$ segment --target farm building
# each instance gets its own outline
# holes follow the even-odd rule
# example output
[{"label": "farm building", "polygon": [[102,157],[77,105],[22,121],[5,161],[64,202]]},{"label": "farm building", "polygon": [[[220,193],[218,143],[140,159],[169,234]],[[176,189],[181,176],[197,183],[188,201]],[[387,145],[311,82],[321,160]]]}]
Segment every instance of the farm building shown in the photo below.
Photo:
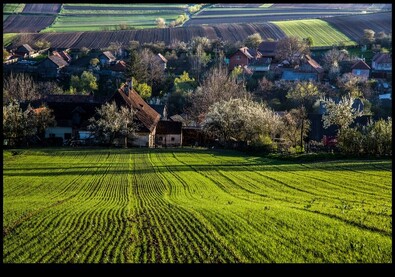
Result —
[{"label": "farm building", "polygon": [[258,51],[261,53],[262,57],[266,58],[270,58],[274,59],[275,58],[278,41],[264,41],[260,43],[258,47]]},{"label": "farm building", "polygon": [[105,65],[109,65],[111,63],[116,61],[116,59],[114,55],[109,51],[104,51],[103,53],[98,56],[99,61],[100,59],[100,63],[103,67]]},{"label": "farm building", "polygon": [[119,60],[114,63],[110,64],[109,69],[109,70],[117,72],[125,72],[127,68],[127,65],[125,61],[121,60]]},{"label": "farm building", "polygon": [[54,78],[59,77],[60,73],[60,72],[64,67],[68,66],[68,64],[62,57],[54,55],[50,55],[52,56],[49,56],[38,64],[38,73],[41,77],[48,78]]},{"label": "farm building", "polygon": [[256,59],[252,61],[250,65],[248,65],[248,68],[254,72],[266,72],[270,70],[271,60],[273,59],[269,58],[265,58],[261,57],[263,58]]},{"label": "farm building", "polygon": [[308,73],[312,73],[316,74],[317,78],[318,82],[319,81],[322,79],[324,73],[324,69],[312,58],[309,55],[305,55],[302,60],[301,64],[298,70],[302,72]]},{"label": "farm building", "polygon": [[27,57],[35,53],[36,51],[28,44],[24,44],[20,46],[14,51],[15,55],[23,57]]},{"label": "farm building", "polygon": [[369,77],[370,71],[370,67],[362,60],[360,60],[358,61],[352,65],[351,69],[352,69],[351,73],[355,76],[359,77],[365,80],[367,80]]},{"label": "farm building", "polygon": [[65,51],[53,51],[52,54],[53,55],[60,57],[68,63],[70,63],[72,59],[70,55]]},{"label": "farm building", "polygon": [[162,121],[159,121],[156,129],[155,144],[157,146],[163,146],[168,147],[181,146],[182,144],[182,122],[171,121],[167,121],[166,120]]},{"label": "farm building", "polygon": [[387,53],[378,53],[374,55],[372,59],[372,68],[373,70],[384,71],[392,71],[392,57]]},{"label": "farm building", "polygon": [[132,144],[136,146],[145,147],[154,147],[155,143],[155,139],[156,129],[158,123],[160,119],[160,114],[155,111],[152,107],[148,105],[132,87],[130,83],[127,85],[125,85],[117,90],[107,101],[108,102],[114,101],[118,106],[122,106],[126,105],[136,111],[136,118],[139,123],[139,128],[136,133],[137,137]]}]

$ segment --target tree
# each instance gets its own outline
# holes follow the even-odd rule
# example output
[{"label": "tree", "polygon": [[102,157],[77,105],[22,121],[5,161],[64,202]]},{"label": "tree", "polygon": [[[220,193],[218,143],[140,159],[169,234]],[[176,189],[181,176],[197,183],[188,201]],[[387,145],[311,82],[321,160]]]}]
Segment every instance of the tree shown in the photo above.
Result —
[{"label": "tree", "polygon": [[360,83],[364,83],[361,77],[356,76],[351,73],[346,73],[341,76],[341,77],[337,79],[337,84],[339,88],[343,94],[344,95],[350,94],[352,97],[357,98],[362,96],[361,88],[360,87]]},{"label": "tree", "polygon": [[165,19],[161,18],[156,18],[155,22],[158,28],[165,28],[166,26],[166,24]]},{"label": "tree", "polygon": [[189,97],[188,101],[192,104],[191,105],[188,110],[188,112],[193,119],[199,121],[203,119],[209,108],[213,104],[218,101],[222,100],[226,101],[232,98],[246,98],[249,94],[243,86],[242,84],[238,84],[228,75],[228,71],[226,67],[219,66],[211,69],[204,80]]},{"label": "tree", "polygon": [[137,50],[140,48],[140,42],[135,40],[133,40],[129,42],[129,45],[128,50],[132,52],[132,51]]},{"label": "tree", "polygon": [[337,103],[332,99],[328,98],[328,99],[323,98],[322,100],[326,110],[322,118],[324,128],[328,128],[332,125],[336,125],[339,126],[339,132],[340,132],[348,128],[354,120],[363,113],[352,107],[354,102],[355,98],[350,95],[342,97],[340,101]]},{"label": "tree", "polygon": [[29,104],[25,111],[21,110],[19,103],[16,101],[14,101],[3,107],[3,132],[4,138],[9,140],[11,145],[19,145],[25,140],[32,136],[37,135],[43,139],[45,129],[51,126],[55,126],[56,122],[52,110],[45,106],[39,107],[41,108],[33,109]]},{"label": "tree", "polygon": [[88,127],[89,130],[93,131],[96,137],[100,140],[105,143],[113,144],[116,139],[125,138],[125,146],[127,146],[127,140],[134,138],[137,127],[136,123],[133,119],[135,115],[135,111],[127,107],[123,106],[119,109],[115,103],[115,102],[110,103],[106,103],[97,109],[97,118],[93,117],[89,119],[90,124]]},{"label": "tree", "polygon": [[302,105],[304,107],[309,111],[311,111],[313,103],[320,98],[321,94],[318,87],[314,82],[310,81],[302,81],[298,82],[288,90],[286,97],[295,101],[298,105]]},{"label": "tree", "polygon": [[90,61],[90,65],[92,65],[94,67],[98,65],[100,61],[99,60],[98,58],[92,58]]},{"label": "tree", "polygon": [[176,91],[181,91],[186,92],[191,90],[193,91],[196,87],[196,82],[194,78],[190,78],[189,75],[189,73],[185,71],[183,71],[183,74],[179,76],[181,77],[176,77],[174,80],[174,86]]},{"label": "tree", "polygon": [[108,50],[113,52],[116,55],[114,56],[120,57],[122,56],[123,42],[115,41],[117,42],[111,42],[109,46],[108,45]]},{"label": "tree", "polygon": [[303,150],[303,143],[304,139],[308,136],[308,132],[310,127],[310,122],[307,118],[307,113],[305,107],[301,107],[296,109],[292,109],[288,112],[286,112],[282,119],[283,123],[283,127],[281,131],[281,137],[285,139],[290,142],[291,146],[295,147],[299,144]]},{"label": "tree", "polygon": [[258,81],[258,86],[254,93],[257,96],[265,100],[269,100],[271,98],[272,90],[274,85],[272,81],[269,80],[265,77],[264,77]]},{"label": "tree", "polygon": [[191,70],[194,74],[198,82],[200,81],[200,76],[202,72],[203,68],[205,68],[210,61],[211,59],[211,55],[206,53],[203,48],[203,44],[198,44],[198,45],[194,54],[190,54],[189,59],[191,67]]},{"label": "tree", "polygon": [[85,56],[90,52],[90,49],[84,46],[80,48],[80,51],[84,57]]},{"label": "tree", "polygon": [[307,36],[309,37],[303,39],[307,44],[310,48],[313,44],[314,42],[314,41],[312,37],[311,36]]},{"label": "tree", "polygon": [[21,102],[25,101],[29,101],[37,99],[41,97],[41,94],[36,84],[31,76],[23,73],[19,74],[14,74],[12,73],[6,77],[5,76],[3,87],[3,97],[5,102],[16,101]]},{"label": "tree", "polygon": [[343,61],[347,56],[349,54],[345,52],[337,49],[335,48],[334,48],[330,50],[326,51],[323,57],[323,67],[327,70],[329,70],[334,67],[339,67],[339,62]]},{"label": "tree", "polygon": [[259,33],[255,33],[251,35],[250,35],[245,39],[244,43],[248,48],[257,49],[259,45],[263,40],[260,34]]},{"label": "tree", "polygon": [[369,29],[364,29],[362,38],[360,40],[361,44],[365,45],[369,45],[373,43],[375,40],[375,32],[373,30]]},{"label": "tree", "polygon": [[298,64],[302,56],[310,53],[309,47],[306,41],[304,41],[297,37],[293,36],[289,36],[281,39],[278,42],[276,52],[276,58],[280,60],[286,60],[292,64]]},{"label": "tree", "polygon": [[274,135],[280,123],[279,117],[272,112],[266,105],[255,102],[251,100],[238,98],[240,99],[231,99],[227,101],[222,100],[211,105],[209,109],[203,124],[203,130],[210,135],[219,138],[222,142],[226,143],[231,140],[235,140],[247,143],[258,140],[260,135],[265,134]]},{"label": "tree", "polygon": [[144,100],[148,100],[151,97],[152,93],[152,89],[148,84],[144,83],[141,83],[134,86],[135,89]]},{"label": "tree", "polygon": [[81,77],[80,77],[73,75],[71,76],[70,85],[70,90],[71,92],[73,87],[77,92],[82,93],[92,92],[94,90],[98,90],[98,86],[96,77],[92,73],[88,71],[84,71],[81,75]]},{"label": "tree", "polygon": [[35,46],[39,49],[41,50],[44,49],[50,48],[51,44],[51,43],[43,39],[44,40],[39,40],[35,42]]}]

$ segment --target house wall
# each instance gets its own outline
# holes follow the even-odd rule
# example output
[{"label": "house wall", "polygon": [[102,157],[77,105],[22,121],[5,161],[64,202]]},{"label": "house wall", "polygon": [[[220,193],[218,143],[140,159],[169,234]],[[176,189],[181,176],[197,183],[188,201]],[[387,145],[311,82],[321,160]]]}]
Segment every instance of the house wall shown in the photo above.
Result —
[{"label": "house wall", "polygon": [[392,64],[390,63],[382,63],[378,64],[375,62],[372,63],[372,68],[376,70],[390,70],[388,71],[392,70]]},{"label": "house wall", "polygon": [[239,50],[229,58],[229,70],[233,70],[234,67],[239,65],[244,66],[244,65],[248,65],[248,61],[249,63],[247,56],[244,54]]},{"label": "house wall", "polygon": [[157,134],[156,137],[156,145],[167,146],[181,146],[182,144],[182,135],[180,134]]},{"label": "house wall", "polygon": [[268,66],[249,66],[250,69],[254,71],[261,72],[269,71],[270,69],[270,65],[266,65]]},{"label": "house wall", "polygon": [[40,76],[45,77],[49,77],[56,78],[58,75],[58,67],[51,61],[47,59],[46,58],[39,66],[39,72]]},{"label": "house wall", "polygon": [[[50,127],[45,129],[45,138],[55,137],[59,137],[63,138],[63,142],[64,141],[70,138],[71,138],[72,132],[72,128],[70,127]],[[69,136],[71,137],[68,137]]]}]

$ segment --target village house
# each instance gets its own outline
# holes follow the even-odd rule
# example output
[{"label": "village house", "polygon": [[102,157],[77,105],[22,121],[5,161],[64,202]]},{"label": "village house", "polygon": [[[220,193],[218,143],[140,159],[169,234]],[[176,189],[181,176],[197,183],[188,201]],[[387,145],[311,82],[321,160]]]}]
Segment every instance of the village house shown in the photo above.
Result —
[{"label": "village house", "polygon": [[155,142],[156,128],[158,123],[160,119],[160,115],[149,105],[144,101],[141,97],[133,88],[130,81],[122,87],[117,90],[112,97],[111,97],[106,101],[111,103],[113,100],[119,106],[126,106],[132,109],[136,112],[136,119],[138,122],[139,127],[136,133],[136,139],[133,140],[132,145],[142,147],[155,147]]},{"label": "village house", "polygon": [[14,54],[21,57],[26,58],[32,55],[36,52],[29,44],[24,44],[20,46],[14,51]]},{"label": "village house", "polygon": [[392,71],[392,60],[391,56],[387,53],[377,53],[373,56],[372,61],[372,68],[373,70],[382,71]]},{"label": "village house", "polygon": [[65,51],[53,51],[52,54],[53,55],[57,56],[61,58],[67,62],[68,63],[70,63],[72,59],[70,55]]},{"label": "village house", "polygon": [[162,120],[158,122],[158,124],[156,130],[155,142],[155,146],[170,147],[174,147],[183,145],[182,144],[182,122],[170,121]]},{"label": "village house", "polygon": [[38,74],[40,77],[47,78],[54,78],[59,77],[61,70],[67,66],[68,66],[68,64],[62,57],[55,55],[50,55],[42,61],[41,62],[37,64],[37,68]]},{"label": "village house", "polygon": [[283,71],[281,79],[289,81],[320,81],[323,77],[324,73],[324,69],[313,59],[308,55],[305,55],[302,59],[300,65],[292,69],[288,69]]},{"label": "village house", "polygon": [[370,67],[362,60],[358,60],[358,61],[354,63],[351,67],[351,72],[353,76],[359,77],[364,80],[368,80],[370,73]]},{"label": "village house", "polygon": [[269,58],[274,59],[276,55],[276,51],[278,43],[278,41],[264,41],[260,43],[258,47],[258,50],[261,54],[262,58]]},{"label": "village house", "polygon": [[259,55],[260,58],[260,54],[255,51],[251,50],[250,51],[247,47],[243,47],[239,49],[229,57],[229,69],[230,71],[234,69],[234,67],[238,66],[242,66],[243,67],[250,64],[254,59],[255,58],[254,54]]},{"label": "village house", "polygon": [[237,67],[243,67],[243,78],[247,76],[251,75],[255,72],[266,72],[270,70],[270,65],[273,58],[266,57],[262,57],[260,52],[253,49],[250,49],[246,47],[242,47],[229,57],[229,69],[230,71]]},{"label": "village house", "polygon": [[104,51],[103,53],[98,56],[99,61],[102,66],[106,65],[110,65],[111,63],[116,61],[116,59],[114,55],[109,51]]}]

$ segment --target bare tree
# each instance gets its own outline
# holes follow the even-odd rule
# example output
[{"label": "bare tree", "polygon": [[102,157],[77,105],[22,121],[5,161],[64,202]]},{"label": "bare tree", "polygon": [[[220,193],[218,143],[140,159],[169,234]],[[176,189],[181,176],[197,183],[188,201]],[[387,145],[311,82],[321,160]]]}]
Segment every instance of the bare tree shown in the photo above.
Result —
[{"label": "bare tree", "polygon": [[192,118],[198,121],[202,121],[210,106],[216,102],[223,100],[227,101],[233,98],[245,98],[250,96],[250,95],[243,86],[242,84],[237,84],[228,74],[227,68],[220,65],[211,69],[207,74],[207,76],[199,87],[190,95],[189,100],[191,105],[188,109],[188,113],[190,114]]},{"label": "bare tree", "polygon": [[310,53],[309,47],[306,41],[294,36],[289,36],[291,37],[286,37],[279,40],[278,43],[276,51],[276,58],[282,60],[286,60],[292,64],[298,64],[302,56]]},{"label": "bare tree", "polygon": [[4,79],[3,91],[4,101],[9,102],[15,100],[19,102],[28,101],[34,100],[40,98],[40,92],[36,84],[31,76],[23,73],[14,75],[12,72],[9,76]]}]

